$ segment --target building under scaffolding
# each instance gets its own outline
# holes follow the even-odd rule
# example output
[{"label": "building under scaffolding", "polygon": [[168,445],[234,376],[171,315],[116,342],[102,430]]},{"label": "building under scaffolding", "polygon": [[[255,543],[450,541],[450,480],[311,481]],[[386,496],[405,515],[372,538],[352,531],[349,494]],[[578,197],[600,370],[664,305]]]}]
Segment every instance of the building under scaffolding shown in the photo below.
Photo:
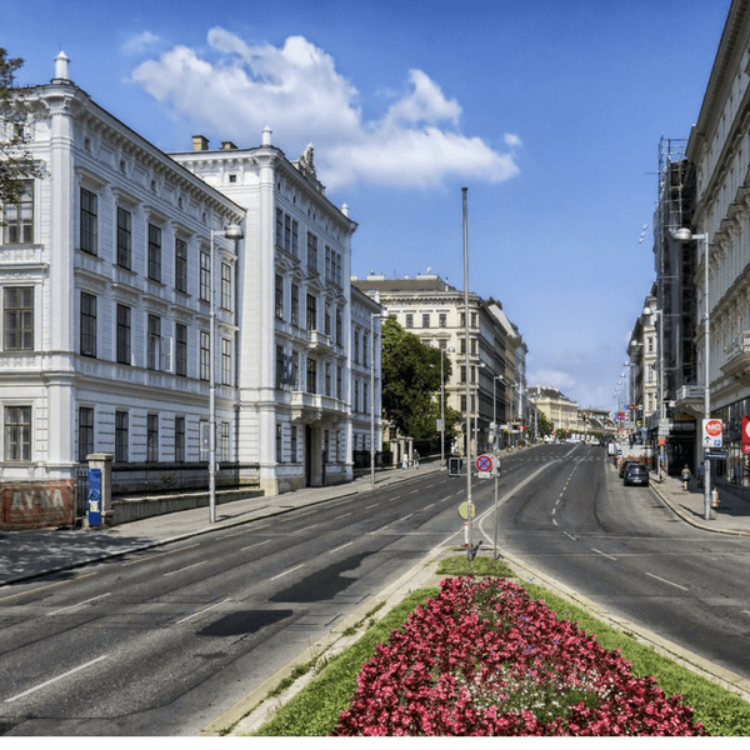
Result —
[{"label": "building under scaffolding", "polygon": [[661,313],[659,341],[663,371],[661,375],[661,397],[664,405],[662,414],[657,413],[651,421],[652,434],[657,430],[659,416],[664,416],[670,425],[666,449],[668,471],[675,473],[686,463],[692,463],[696,425],[694,417],[674,408],[678,391],[684,386],[696,383],[696,350],[694,337],[696,328],[695,251],[693,243],[683,243],[674,240],[672,233],[682,227],[690,227],[695,204],[695,170],[685,155],[688,140],[661,138],[659,146],[659,169],[658,202],[654,218],[654,244],[657,306]]}]

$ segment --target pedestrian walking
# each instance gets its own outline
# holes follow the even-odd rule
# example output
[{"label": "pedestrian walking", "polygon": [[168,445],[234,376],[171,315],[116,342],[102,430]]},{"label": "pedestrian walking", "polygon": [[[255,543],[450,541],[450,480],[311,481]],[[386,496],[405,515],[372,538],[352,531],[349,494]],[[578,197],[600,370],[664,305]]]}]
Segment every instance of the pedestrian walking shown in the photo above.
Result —
[{"label": "pedestrian walking", "polygon": [[686,493],[689,487],[689,482],[692,476],[689,468],[686,463],[681,473],[681,477],[683,484],[683,488]]},{"label": "pedestrian walking", "polygon": [[415,450],[413,456],[413,461],[414,467],[415,469],[419,467],[419,455],[418,451]]},{"label": "pedestrian walking", "polygon": [[402,466],[403,470],[407,470],[408,468],[408,456],[405,452],[402,459]]}]

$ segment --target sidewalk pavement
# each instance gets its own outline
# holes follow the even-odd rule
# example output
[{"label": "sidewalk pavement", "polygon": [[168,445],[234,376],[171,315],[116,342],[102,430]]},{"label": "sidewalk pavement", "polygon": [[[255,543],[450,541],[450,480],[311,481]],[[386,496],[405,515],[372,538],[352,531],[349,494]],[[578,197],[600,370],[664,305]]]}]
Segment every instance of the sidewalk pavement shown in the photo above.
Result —
[{"label": "sidewalk pavement", "polygon": [[[23,531],[0,531],[0,586],[31,579],[59,571],[66,571],[106,559],[167,544],[225,528],[236,526],[260,519],[276,516],[307,506],[371,491],[373,487],[369,473],[348,483],[330,486],[307,488],[276,496],[252,498],[216,505],[216,523],[209,523],[209,506],[147,518],[105,529],[47,529]],[[442,470],[439,461],[421,462],[418,468],[398,469],[376,472],[374,487],[378,488]]]},{"label": "sidewalk pavement", "polygon": [[705,520],[705,500],[704,489],[699,487],[695,478],[690,480],[688,492],[684,491],[682,481],[677,477],[668,477],[660,484],[652,471],[650,475],[651,486],[669,507],[683,520],[691,525],[702,529],[731,535],[750,536],[750,500],[743,499],[742,494],[730,485],[717,484],[719,505],[709,509],[710,520]]}]

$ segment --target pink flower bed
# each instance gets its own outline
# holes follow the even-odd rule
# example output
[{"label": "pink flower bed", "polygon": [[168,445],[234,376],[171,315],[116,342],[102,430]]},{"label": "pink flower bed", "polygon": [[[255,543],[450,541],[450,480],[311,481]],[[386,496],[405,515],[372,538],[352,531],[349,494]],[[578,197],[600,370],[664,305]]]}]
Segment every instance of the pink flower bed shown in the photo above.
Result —
[{"label": "pink flower bed", "polygon": [[368,735],[373,736],[421,735],[438,736],[614,736],[618,735],[679,736],[707,735],[703,725],[694,721],[692,708],[680,704],[680,696],[666,697],[653,678],[636,679],[619,652],[607,652],[596,640],[569,621],[559,622],[544,603],[531,601],[525,589],[506,580],[490,579],[478,581],[466,577],[443,580],[440,595],[420,606],[400,631],[393,630],[388,645],[380,644],[358,677],[358,687],[348,710],[340,715],[336,736]]}]

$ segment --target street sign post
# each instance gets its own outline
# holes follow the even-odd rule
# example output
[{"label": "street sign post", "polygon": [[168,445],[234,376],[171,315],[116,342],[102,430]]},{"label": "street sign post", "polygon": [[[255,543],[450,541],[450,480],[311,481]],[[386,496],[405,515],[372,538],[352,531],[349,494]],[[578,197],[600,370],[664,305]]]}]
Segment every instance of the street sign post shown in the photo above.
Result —
[{"label": "street sign post", "polygon": [[723,422],[718,419],[705,419],[702,421],[703,427],[703,447],[706,449],[717,448],[721,448],[723,444]]}]

